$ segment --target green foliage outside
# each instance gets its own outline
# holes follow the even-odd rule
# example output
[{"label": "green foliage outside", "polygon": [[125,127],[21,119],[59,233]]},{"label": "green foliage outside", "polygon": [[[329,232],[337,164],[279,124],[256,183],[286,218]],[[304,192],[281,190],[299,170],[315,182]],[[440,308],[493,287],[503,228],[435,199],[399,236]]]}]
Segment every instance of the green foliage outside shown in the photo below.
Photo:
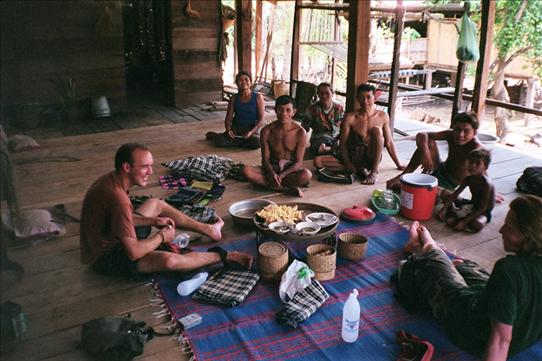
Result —
[{"label": "green foliage outside", "polygon": [[[534,68],[537,75],[542,77],[542,3],[538,0],[497,0],[496,7],[495,22],[494,43],[498,52],[498,57],[502,60],[502,64],[506,66],[512,60],[520,55],[524,55],[530,61]],[[475,21],[479,20],[481,7],[480,0],[471,0],[471,6],[472,16]],[[427,3],[437,4],[461,3],[461,1],[445,0],[431,0]],[[491,65],[494,70],[504,70],[504,68],[498,69],[494,69],[497,64]]]}]

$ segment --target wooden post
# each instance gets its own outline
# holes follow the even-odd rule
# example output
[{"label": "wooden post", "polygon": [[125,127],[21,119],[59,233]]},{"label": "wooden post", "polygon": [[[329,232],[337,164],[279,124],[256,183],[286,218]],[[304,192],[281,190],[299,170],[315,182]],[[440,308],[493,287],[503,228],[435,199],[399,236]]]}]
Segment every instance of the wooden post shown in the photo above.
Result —
[{"label": "wooden post", "polygon": [[496,0],[482,0],[482,12],[479,49],[480,49],[480,58],[477,63],[477,67],[473,94],[472,111],[478,115],[478,119],[481,120],[485,109],[485,103],[487,91],[489,69],[491,58],[491,52],[494,29]]},{"label": "wooden post", "polygon": [[299,56],[300,38],[301,16],[301,10],[299,7],[301,0],[296,0],[295,4],[293,24],[292,41],[291,57],[290,78],[290,95],[294,97],[293,91],[294,81],[298,80],[299,74]]},{"label": "wooden post", "polygon": [[456,75],[455,80],[455,88],[453,104],[452,113],[452,120],[456,114],[462,111],[462,107],[463,101],[462,103],[463,91],[463,83],[465,74],[465,70],[466,66],[464,62],[459,61],[458,63]]},{"label": "wooden post", "polygon": [[357,86],[368,81],[368,75],[369,71],[368,62],[369,58],[370,12],[370,1],[351,1],[349,7],[349,22],[348,57],[348,64],[346,108],[346,111],[354,111],[356,107],[356,90]]},{"label": "wooden post", "polygon": [[235,2],[237,14],[236,24],[237,38],[237,47],[238,67],[239,71],[246,71],[252,74],[252,51],[251,47],[252,37],[252,0],[236,0]]},{"label": "wooden post", "polygon": [[394,46],[392,62],[390,82],[388,101],[388,115],[390,119],[390,129],[394,130],[394,121],[398,87],[400,64],[400,55],[401,41],[404,25],[403,20],[405,9],[404,9],[402,0],[397,0],[394,35]]},{"label": "wooden post", "polygon": [[255,29],[256,33],[255,50],[255,71],[257,75],[261,67],[263,47],[263,24],[262,20],[263,10],[263,0],[256,0],[256,20]]}]

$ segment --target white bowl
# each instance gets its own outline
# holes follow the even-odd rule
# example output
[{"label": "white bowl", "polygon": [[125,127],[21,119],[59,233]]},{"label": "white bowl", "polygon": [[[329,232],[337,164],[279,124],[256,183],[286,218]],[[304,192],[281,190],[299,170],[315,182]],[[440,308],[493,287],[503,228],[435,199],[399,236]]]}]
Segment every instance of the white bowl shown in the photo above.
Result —
[{"label": "white bowl", "polygon": [[296,225],[296,230],[302,235],[313,235],[317,234],[320,230],[321,229],[320,225],[314,222],[301,222],[297,224]]},{"label": "white bowl", "polygon": [[496,136],[490,134],[484,133],[477,133],[477,137],[484,147],[488,150],[489,150],[493,149],[495,144],[499,142],[500,138]]},{"label": "white bowl", "polygon": [[278,234],[285,234],[292,230],[293,226],[292,224],[282,221],[277,221],[270,224],[268,225],[269,229]]}]

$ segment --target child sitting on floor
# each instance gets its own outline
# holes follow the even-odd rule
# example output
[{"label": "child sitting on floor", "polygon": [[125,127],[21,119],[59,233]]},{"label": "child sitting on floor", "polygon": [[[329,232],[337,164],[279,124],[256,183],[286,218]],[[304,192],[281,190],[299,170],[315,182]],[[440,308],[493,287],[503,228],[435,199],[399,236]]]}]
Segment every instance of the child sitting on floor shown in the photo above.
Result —
[{"label": "child sitting on floor", "polygon": [[[438,212],[438,217],[449,225],[460,231],[464,230],[472,232],[479,232],[485,225],[491,221],[491,212],[495,203],[495,188],[487,174],[487,170],[491,159],[490,152],[483,148],[479,148],[471,151],[468,156],[468,167],[469,175],[464,178],[458,188],[452,193],[445,190],[440,194],[444,202],[443,208]],[[469,200],[460,199],[459,194],[468,186],[473,198]]]}]

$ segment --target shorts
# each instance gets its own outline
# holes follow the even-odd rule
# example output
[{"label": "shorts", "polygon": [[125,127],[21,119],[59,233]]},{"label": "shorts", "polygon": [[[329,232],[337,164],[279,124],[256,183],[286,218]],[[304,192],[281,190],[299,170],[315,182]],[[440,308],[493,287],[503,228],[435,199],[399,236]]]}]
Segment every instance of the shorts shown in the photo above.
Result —
[{"label": "shorts", "polygon": [[294,162],[290,160],[285,159],[282,159],[278,160],[274,160],[271,162],[272,166],[274,172],[278,174],[285,170],[287,168],[291,166]]},{"label": "shorts", "polygon": [[452,191],[456,189],[459,185],[451,180],[448,175],[448,173],[445,167],[445,163],[441,162],[438,166],[436,170],[435,170],[430,174],[437,178],[438,182],[438,186]]},{"label": "shorts", "polygon": [[[137,261],[129,259],[122,244],[120,242],[115,244],[97,259],[92,266],[93,270],[101,274],[108,276],[126,277],[139,280],[149,276],[140,272],[137,267]],[[151,233],[151,226],[138,226],[140,227],[135,227],[136,235],[138,239],[146,239]]]}]

